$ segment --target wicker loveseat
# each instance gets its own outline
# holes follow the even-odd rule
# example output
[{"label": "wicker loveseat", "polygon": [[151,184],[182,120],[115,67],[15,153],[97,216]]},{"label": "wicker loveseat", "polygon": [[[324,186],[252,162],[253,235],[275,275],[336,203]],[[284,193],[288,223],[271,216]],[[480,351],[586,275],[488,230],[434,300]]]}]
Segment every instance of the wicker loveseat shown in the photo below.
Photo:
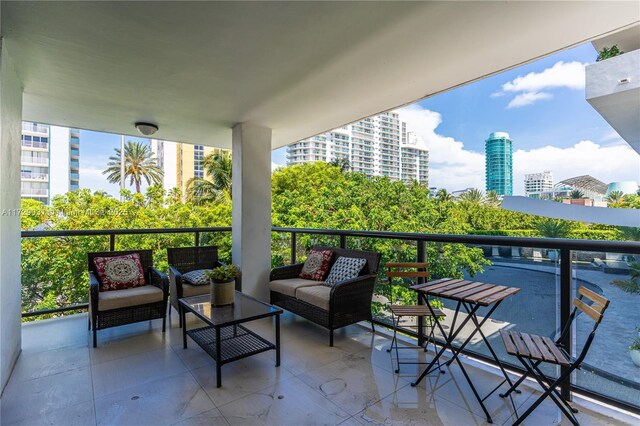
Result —
[{"label": "wicker loveseat", "polygon": [[292,312],[328,329],[330,333],[330,346],[333,346],[333,330],[364,320],[370,321],[373,330],[371,303],[380,257],[379,253],[347,249],[327,247],[314,247],[314,249],[330,250],[334,252],[330,267],[340,256],[366,259],[366,263],[357,278],[340,282],[332,286],[323,285],[323,281],[312,281],[299,278],[303,263],[279,267],[272,270],[270,276],[270,300],[272,304]]},{"label": "wicker loveseat", "polygon": [[[152,267],[152,250],[133,250],[129,251],[117,251],[88,253],[88,265],[90,285],[89,322],[89,327],[93,332],[93,347],[97,347],[97,330],[143,321],[162,318],[163,322],[162,331],[165,332],[166,326],[166,317],[169,288],[168,277]],[[144,276],[145,285],[119,290],[101,291],[96,266],[93,260],[97,257],[109,257],[125,255],[138,253]]]}]

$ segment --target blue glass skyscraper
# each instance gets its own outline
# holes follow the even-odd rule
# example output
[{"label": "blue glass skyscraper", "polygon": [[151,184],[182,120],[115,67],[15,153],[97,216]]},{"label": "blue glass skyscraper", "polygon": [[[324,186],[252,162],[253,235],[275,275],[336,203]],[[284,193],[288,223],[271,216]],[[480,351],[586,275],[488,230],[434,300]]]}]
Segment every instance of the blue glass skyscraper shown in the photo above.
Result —
[{"label": "blue glass skyscraper", "polygon": [[493,132],[485,142],[485,155],[486,191],[495,191],[497,194],[509,196],[513,195],[513,162],[512,141],[509,137],[509,134],[505,132]]}]

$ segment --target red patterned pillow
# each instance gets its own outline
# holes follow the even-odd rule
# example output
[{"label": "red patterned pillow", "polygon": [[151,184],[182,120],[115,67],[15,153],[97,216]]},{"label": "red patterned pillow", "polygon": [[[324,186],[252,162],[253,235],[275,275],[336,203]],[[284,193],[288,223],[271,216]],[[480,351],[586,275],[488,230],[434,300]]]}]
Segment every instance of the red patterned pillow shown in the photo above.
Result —
[{"label": "red patterned pillow", "polygon": [[107,257],[94,257],[94,264],[96,268],[96,272],[100,285],[100,291],[104,291],[125,289],[145,285],[144,273],[138,253],[124,255]]},{"label": "red patterned pillow", "polygon": [[330,250],[321,250],[311,249],[299,276],[300,278],[318,281],[322,281],[328,272],[330,262],[334,253]]}]

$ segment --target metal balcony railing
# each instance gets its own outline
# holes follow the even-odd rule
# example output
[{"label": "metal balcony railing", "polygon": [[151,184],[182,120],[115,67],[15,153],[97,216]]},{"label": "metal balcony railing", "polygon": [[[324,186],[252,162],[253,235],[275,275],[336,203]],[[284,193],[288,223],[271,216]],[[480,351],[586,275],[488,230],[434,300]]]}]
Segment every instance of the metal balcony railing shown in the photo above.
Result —
[{"label": "metal balcony railing", "polygon": [[[494,313],[490,327],[506,327],[553,335],[558,324],[564,324],[571,313],[571,304],[578,284],[598,287],[598,278],[615,279],[587,262],[597,256],[622,259],[618,266],[624,274],[630,259],[640,259],[640,242],[579,240],[471,235],[459,235],[290,228],[273,227],[271,259],[283,263],[297,263],[299,255],[306,253],[309,246],[318,243],[336,246],[376,250],[376,243],[393,241],[393,252],[383,252],[379,283],[384,284],[384,262],[403,260],[428,261],[436,271],[439,262],[449,262],[448,253],[455,253],[455,247],[462,245],[482,250],[492,263],[479,275],[479,280],[501,284],[500,278],[523,290]],[[562,386],[562,392],[568,396],[574,391],[632,411],[640,409],[640,381],[634,371],[630,371],[621,355],[626,357],[626,343],[612,338],[607,329],[619,333],[620,327],[640,324],[639,295],[628,295],[614,299],[599,332],[601,340],[596,340],[590,352],[601,358],[585,360],[585,369]],[[155,235],[163,245],[200,245],[204,237],[220,246],[222,258],[230,258],[230,227],[194,228],[47,231],[22,231],[22,238],[26,240],[36,238],[58,238],[69,243],[72,238],[108,238],[108,245],[100,245],[100,249],[133,249],[141,243],[130,240],[135,235],[151,237]],[[585,339],[585,330],[580,318],[563,343],[570,353],[576,353],[576,347]],[[373,307],[376,323],[389,326],[389,318],[385,313],[384,290],[377,289]],[[86,302],[48,310],[22,313],[24,317],[87,309]],[[468,354],[492,363],[482,342],[468,346]],[[515,370],[519,368],[506,353],[498,353],[499,358]],[[168,240],[167,235],[191,234],[193,238],[182,238],[180,243]],[[162,250],[157,250],[159,242],[147,240],[146,244],[157,248],[154,256],[163,257]],[[86,257],[75,256],[78,268],[85,268]],[[406,257],[398,259],[401,246]],[[416,336],[416,332],[406,329],[405,334]],[[498,335],[496,329],[489,335],[489,339]]]}]

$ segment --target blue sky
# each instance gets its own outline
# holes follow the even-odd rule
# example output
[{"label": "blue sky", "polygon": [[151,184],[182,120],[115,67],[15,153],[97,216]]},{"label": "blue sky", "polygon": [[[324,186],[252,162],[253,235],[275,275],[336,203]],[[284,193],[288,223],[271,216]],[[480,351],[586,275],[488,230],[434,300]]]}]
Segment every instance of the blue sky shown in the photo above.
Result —
[{"label": "blue sky", "polygon": [[[400,110],[401,116],[430,150],[430,186],[444,187],[451,191],[471,187],[484,189],[484,141],[492,131],[507,131],[513,140],[514,158],[514,194],[522,194],[524,174],[552,170],[555,181],[587,173],[607,183],[616,180],[640,180],[640,156],[627,145],[585,99],[584,82],[584,65],[595,62],[597,54],[592,44],[588,43],[421,101]],[[104,190],[117,195],[117,186],[106,183],[100,173],[105,167],[108,158],[119,145],[119,136],[95,132],[83,131],[81,135],[82,150],[81,161],[81,186]],[[280,166],[285,164],[285,147],[273,152],[272,161]]]}]

